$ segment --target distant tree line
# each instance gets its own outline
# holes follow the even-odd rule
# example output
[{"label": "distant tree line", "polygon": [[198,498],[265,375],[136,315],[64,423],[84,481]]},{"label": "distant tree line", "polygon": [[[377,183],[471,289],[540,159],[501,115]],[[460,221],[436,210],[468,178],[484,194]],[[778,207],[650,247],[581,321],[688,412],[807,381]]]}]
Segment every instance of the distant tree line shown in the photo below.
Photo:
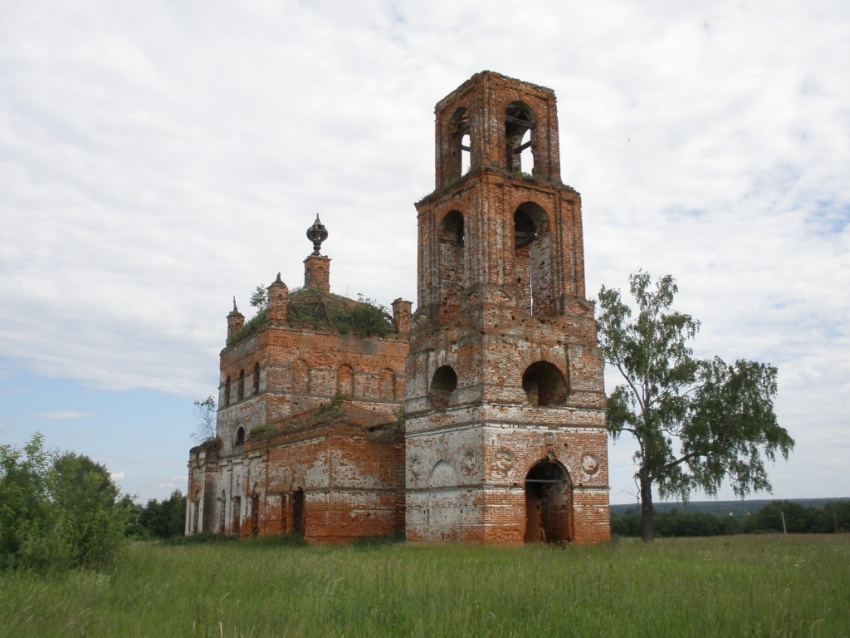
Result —
[{"label": "distant tree line", "polygon": [[[728,515],[724,516],[705,512],[684,512],[676,509],[666,512],[655,512],[655,534],[660,537],[688,537],[742,534],[777,533],[801,534],[808,533],[850,533],[850,500],[831,502],[822,507],[810,507],[789,501],[772,501],[754,514],[745,516]],[[622,514],[611,513],[611,534],[627,537],[641,537],[641,512],[636,510]]]},{"label": "distant tree line", "polygon": [[135,503],[130,495],[126,495],[122,501],[128,512],[127,524],[124,535],[135,540],[168,539],[184,535],[186,510],[186,498],[179,490],[175,490],[169,497],[161,501],[154,499],[149,499],[145,505]]}]

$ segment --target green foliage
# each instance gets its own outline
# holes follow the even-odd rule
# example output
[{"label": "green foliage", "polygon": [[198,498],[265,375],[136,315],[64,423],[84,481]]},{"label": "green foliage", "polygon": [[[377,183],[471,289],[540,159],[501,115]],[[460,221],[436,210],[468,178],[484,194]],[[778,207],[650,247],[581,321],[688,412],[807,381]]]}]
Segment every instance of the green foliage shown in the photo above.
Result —
[{"label": "green foliage", "polygon": [[160,502],[155,499],[150,499],[139,515],[139,523],[144,530],[144,536],[161,539],[165,539],[182,536],[185,528],[186,504],[186,497],[178,490],[174,490],[170,497]]},{"label": "green foliage", "polygon": [[118,499],[118,490],[105,467],[84,456],[68,452],[61,454],[44,450],[42,435],[36,433],[20,452],[8,445],[0,446],[0,569],[23,568],[45,571],[80,567],[104,569],[113,563],[121,546],[128,520],[128,510]]},{"label": "green foliage", "polygon": [[166,539],[167,544],[172,545],[189,545],[208,544],[238,542],[238,537],[234,536],[209,532],[202,532],[185,536],[176,536]]},{"label": "green foliage", "polygon": [[262,424],[258,425],[251,429],[248,436],[251,438],[257,438],[276,432],[278,428],[272,424]]},{"label": "green foliage", "polygon": [[51,478],[53,485],[54,532],[61,547],[61,554],[72,567],[81,566],[98,569],[104,568],[113,563],[123,540],[126,523],[123,510],[118,501],[119,491],[106,468],[87,457],[68,452],[58,457],[55,461]]},{"label": "green foliage", "polygon": [[0,446],[0,569],[23,567],[47,567],[53,557],[53,546],[48,540],[51,534],[54,515],[50,500],[50,474],[54,454],[43,449],[43,435],[36,433],[21,451],[9,445]]},{"label": "green foliage", "polygon": [[285,533],[283,534],[275,534],[252,537],[240,540],[240,543],[247,545],[249,547],[263,548],[298,547],[306,547],[307,544],[302,535],[295,533]]},{"label": "green foliage", "polygon": [[[808,533],[825,534],[850,532],[850,499],[833,500],[827,499],[801,499],[793,501],[701,501],[684,504],[678,503],[664,503],[655,506],[655,527],[657,535],[674,537],[691,536],[729,535],[741,533],[758,534],[783,532],[782,519],[784,515],[787,533],[792,534]],[[614,504],[611,508],[611,533],[621,536],[640,536],[640,507]]]},{"label": "green foliage", "polygon": [[393,331],[392,318],[385,307],[370,299],[358,293],[358,302],[349,306],[339,306],[334,308],[330,315],[330,321],[338,329],[341,334],[353,333],[365,336],[374,336],[383,337]]},{"label": "green foliage", "polygon": [[556,548],[542,545],[510,548],[463,545],[392,544],[365,550],[351,546],[269,547],[251,542],[188,544],[132,543],[120,564],[108,574],[74,573],[45,578],[23,573],[0,577],[0,612],[5,636],[339,636],[560,636],[656,637],[661,636],[802,636],[821,638],[847,635],[850,624],[847,567],[850,562],[850,544],[845,537],[789,537],[760,535],[701,539],[662,539],[650,546],[627,539],[609,546]]},{"label": "green foliage", "polygon": [[841,533],[850,531],[850,501],[835,501],[827,504],[823,507],[809,507],[790,501],[782,500],[769,503],[747,521],[744,528],[746,532],[757,533],[781,533],[786,530],[788,534],[808,533]]},{"label": "green foliage", "polygon": [[250,299],[250,305],[256,308],[261,309],[267,307],[268,299],[267,289],[263,285],[258,285],[251,294]]},{"label": "green foliage", "polygon": [[319,407],[313,415],[313,421],[316,422],[333,417],[341,416],[344,415],[342,408],[344,397],[337,393],[330,402]]},{"label": "green foliage", "polygon": [[[741,522],[737,518],[730,516],[719,516],[703,512],[681,512],[675,509],[669,512],[658,512],[654,514],[655,534],[660,537],[706,537],[737,534],[741,531]],[[611,516],[611,528],[612,534],[627,537],[641,537],[641,515],[639,510],[625,514]]]},{"label": "green foliage", "polygon": [[[394,332],[392,317],[384,306],[359,294],[357,301],[319,290],[298,288],[290,291],[288,305],[288,323],[293,326],[308,326],[317,329],[333,329],[342,334],[351,334],[382,337]],[[258,308],[257,314],[243,325],[238,331],[227,340],[227,345],[231,346],[252,336],[267,324],[267,292],[262,286],[257,286],[251,297],[251,304]]]},{"label": "green foliage", "polygon": [[256,315],[247,322],[227,340],[227,346],[231,346],[251,336],[261,329],[266,324],[267,318],[267,308],[263,307]]},{"label": "green foliage", "polygon": [[206,399],[194,402],[194,409],[197,420],[195,432],[191,434],[191,438],[199,444],[211,441],[216,438],[216,402],[213,396],[209,395]]},{"label": "green foliage", "polygon": [[621,300],[620,290],[601,288],[599,295],[599,340],[604,359],[620,373],[625,383],[616,387],[608,399],[607,426],[615,441],[624,431],[634,437],[638,446],[634,457],[642,507],[642,539],[653,539],[652,489],[654,485],[662,498],[675,495],[686,501],[694,488],[714,496],[724,479],[729,479],[736,494],[742,497],[752,491],[771,490],[764,460],[774,461],[778,452],[786,459],[795,442],[778,423],[772,406],[777,390],[777,369],[769,365],[741,360],[730,366],[720,359],[696,360],[689,344],[699,331],[699,322],[671,308],[678,289],[671,275],[661,278],[652,289],[650,275],[641,271],[630,276],[630,289],[639,313],[632,321],[632,309]]}]

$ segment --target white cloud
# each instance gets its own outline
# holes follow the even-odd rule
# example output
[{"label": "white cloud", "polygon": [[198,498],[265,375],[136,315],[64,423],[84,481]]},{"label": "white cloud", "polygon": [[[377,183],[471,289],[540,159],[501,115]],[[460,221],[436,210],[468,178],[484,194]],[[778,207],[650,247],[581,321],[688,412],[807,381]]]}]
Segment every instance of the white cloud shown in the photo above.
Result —
[{"label": "white cloud", "polygon": [[65,410],[67,411],[55,411],[36,414],[36,418],[52,420],[67,420],[84,418],[91,416],[89,413],[77,411]]},{"label": "white cloud", "polygon": [[[513,2],[353,3],[224,3],[73,6],[47,0],[9,5],[0,31],[0,158],[0,294],[4,300],[0,354],[40,374],[84,380],[89,385],[120,390],[143,386],[192,398],[212,393],[232,294],[244,309],[255,284],[269,284],[279,270],[290,286],[301,285],[302,260],[311,250],[304,233],[318,211],[331,234],[322,250],[332,258],[331,287],[350,296],[360,292],[385,304],[400,296],[415,300],[416,236],[414,202],[433,189],[433,104],[474,73],[487,68],[554,88],[558,96],[563,180],[583,193],[587,291],[594,297],[601,283],[624,287],[628,273],[642,266],[655,275],[674,273],[680,284],[680,306],[703,321],[700,354],[767,359],[780,367],[780,419],[800,442],[846,420],[842,407],[850,392],[850,300],[850,88],[844,67],[850,56],[850,6],[843,2],[746,4],[724,1],[706,4]],[[824,436],[823,457],[836,455]]]}]

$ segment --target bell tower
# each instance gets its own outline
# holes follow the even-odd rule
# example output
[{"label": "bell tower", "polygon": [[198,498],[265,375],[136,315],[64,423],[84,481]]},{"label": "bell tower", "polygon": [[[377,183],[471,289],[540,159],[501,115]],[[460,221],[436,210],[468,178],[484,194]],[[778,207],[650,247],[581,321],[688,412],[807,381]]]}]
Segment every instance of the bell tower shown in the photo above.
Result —
[{"label": "bell tower", "polygon": [[561,183],[556,100],[553,90],[485,71],[475,75],[436,105],[436,190],[416,204],[418,216],[418,307],[413,319],[406,375],[406,532],[409,540],[451,540],[512,543],[527,541],[594,542],[609,539],[607,443],[602,358],[597,346],[593,304],[586,299],[580,193]]}]

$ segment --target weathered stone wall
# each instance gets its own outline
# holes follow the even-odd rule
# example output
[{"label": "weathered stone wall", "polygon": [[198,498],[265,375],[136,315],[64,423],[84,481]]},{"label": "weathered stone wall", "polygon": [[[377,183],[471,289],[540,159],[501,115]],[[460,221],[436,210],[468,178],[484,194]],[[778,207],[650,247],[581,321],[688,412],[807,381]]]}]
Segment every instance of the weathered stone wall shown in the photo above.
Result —
[{"label": "weathered stone wall", "polygon": [[305,429],[301,432],[268,436],[258,440],[248,440],[242,449],[221,460],[212,468],[197,457],[190,461],[190,501],[203,506],[200,511],[201,525],[187,524],[187,533],[203,531],[243,536],[292,532],[300,533],[310,542],[339,542],[366,536],[382,536],[397,533],[403,516],[403,489],[397,469],[403,462],[403,448],[392,427],[378,436],[359,426],[330,425]]},{"label": "weathered stone wall", "polygon": [[[231,452],[238,427],[244,428],[246,435],[257,425],[279,424],[294,415],[319,408],[337,395],[352,399],[384,420],[396,419],[405,393],[404,363],[408,348],[407,338],[392,334],[388,338],[364,337],[275,325],[270,325],[259,333],[221,352],[221,387],[217,428],[226,454]],[[238,398],[238,380],[241,374],[246,374],[243,399]],[[230,403],[224,401],[227,378],[231,378]],[[259,383],[254,393],[253,370],[259,365]]]}]

